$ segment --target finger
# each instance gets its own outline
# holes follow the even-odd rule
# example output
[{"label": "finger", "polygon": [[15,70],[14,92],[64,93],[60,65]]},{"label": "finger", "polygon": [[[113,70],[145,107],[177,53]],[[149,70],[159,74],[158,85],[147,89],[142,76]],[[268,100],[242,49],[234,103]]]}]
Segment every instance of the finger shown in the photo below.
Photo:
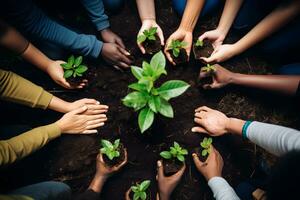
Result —
[{"label": "finger", "polygon": [[87,79],[83,79],[82,82],[84,83],[88,83],[88,80]]},{"label": "finger", "polygon": [[[126,56],[130,56],[131,55],[128,51],[121,47],[118,48],[121,53]],[[129,60],[129,59],[128,58],[128,60]]]},{"label": "finger", "polygon": [[158,177],[164,177],[163,166],[162,162],[163,161],[159,160],[157,162],[157,171]]},{"label": "finger", "polygon": [[94,120],[99,119],[106,118],[108,117],[104,114],[99,114],[97,115],[91,115],[87,116],[87,120]]},{"label": "finger", "polygon": [[99,104],[97,105],[93,104],[88,104],[87,106],[89,111],[90,110],[108,110],[109,107],[107,105],[103,105]]},{"label": "finger", "polygon": [[[128,68],[131,67],[127,64],[121,61],[120,60],[117,64],[118,67],[125,68]],[[122,71],[124,71],[120,69],[120,68],[118,69]]]},{"label": "finger", "polygon": [[101,118],[103,119],[99,119],[88,121],[87,123],[88,127],[87,125],[87,129],[92,129],[94,128],[89,128],[94,125],[98,125],[100,123],[107,121],[107,118]]},{"label": "finger", "polygon": [[201,79],[209,76],[211,74],[209,72],[203,71],[202,70],[204,69],[201,69],[199,77]]},{"label": "finger", "polygon": [[207,112],[212,110],[212,109],[206,106],[202,106],[198,108],[194,111],[197,112],[206,111]]},{"label": "finger", "polygon": [[201,168],[204,164],[203,161],[202,163],[196,153],[194,153],[192,154],[193,160],[197,168]]},{"label": "finger", "polygon": [[195,115],[195,117],[202,119],[205,118],[206,114],[206,111],[199,111],[201,112],[196,112]]},{"label": "finger", "polygon": [[122,47],[124,50],[126,48],[121,38],[117,38],[116,41],[116,43]]},{"label": "finger", "polygon": [[[86,104],[95,104],[99,105],[100,103],[100,102],[94,99],[89,98],[86,98],[82,99],[83,103]],[[90,108],[88,105],[88,110]]]},{"label": "finger", "polygon": [[180,178],[182,176],[186,168],[186,164],[184,163],[183,167],[175,174],[178,175]]},{"label": "finger", "polygon": [[159,39],[160,37],[161,45],[164,46],[164,36],[162,31],[159,27],[157,30],[159,30],[157,32]]},{"label": "finger", "polygon": [[191,45],[189,42],[187,46],[185,49],[187,53],[188,59],[189,61],[191,49]]},{"label": "finger", "polygon": [[86,129],[89,130],[94,129],[99,127],[104,126],[104,124],[106,123],[102,122],[97,124],[87,126]]},{"label": "finger", "polygon": [[127,162],[128,160],[127,150],[125,147],[124,151],[125,151],[124,155],[125,154],[124,156],[125,158],[123,162],[116,168],[119,169],[124,166]]},{"label": "finger", "polygon": [[141,43],[137,43],[138,46],[142,53],[145,54],[146,52],[142,44]]},{"label": "finger", "polygon": [[200,125],[204,124],[203,123],[203,119],[198,118],[194,118],[194,122]]},{"label": "finger", "polygon": [[213,89],[212,85],[214,84],[206,84],[202,86],[203,88],[207,90],[212,89]]},{"label": "finger", "polygon": [[199,40],[204,41],[207,37],[208,36],[207,32],[203,33],[198,39]]},{"label": "finger", "polygon": [[192,132],[197,133],[204,133],[208,134],[208,133],[204,128],[200,127],[193,127],[191,130]]},{"label": "finger", "polygon": [[64,87],[65,88],[69,89],[73,89],[74,88],[70,85],[71,84],[67,82],[66,79],[62,79],[60,82],[60,85]]},{"label": "finger", "polygon": [[73,114],[80,114],[86,111],[87,110],[87,106],[83,106],[81,107],[76,109],[70,112]]},{"label": "finger", "polygon": [[95,134],[99,132],[96,130],[86,130],[81,133],[86,134]]},{"label": "finger", "polygon": [[165,51],[165,54],[170,63],[175,66],[176,64],[173,60],[169,52],[167,51]]}]

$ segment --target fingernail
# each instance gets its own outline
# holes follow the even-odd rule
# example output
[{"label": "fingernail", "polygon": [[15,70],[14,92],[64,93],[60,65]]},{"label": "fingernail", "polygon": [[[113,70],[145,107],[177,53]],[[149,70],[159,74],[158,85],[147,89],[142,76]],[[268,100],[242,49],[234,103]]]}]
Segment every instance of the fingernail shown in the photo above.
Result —
[{"label": "fingernail", "polygon": [[95,103],[99,105],[101,103],[98,101]]},{"label": "fingernail", "polygon": [[159,167],[163,166],[162,165],[161,161],[157,161],[157,166]]},{"label": "fingernail", "polygon": [[104,124],[104,122],[101,122],[100,125],[103,126]]},{"label": "fingernail", "polygon": [[192,128],[191,131],[194,132],[195,132],[195,128]]},{"label": "fingernail", "polygon": [[194,153],[191,155],[194,157],[197,155]]}]

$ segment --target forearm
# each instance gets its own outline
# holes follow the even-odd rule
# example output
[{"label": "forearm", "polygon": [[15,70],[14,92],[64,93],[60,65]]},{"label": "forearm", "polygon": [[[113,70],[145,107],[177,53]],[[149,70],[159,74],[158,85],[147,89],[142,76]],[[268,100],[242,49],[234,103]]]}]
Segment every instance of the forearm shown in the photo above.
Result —
[{"label": "forearm", "polygon": [[48,108],[49,109],[59,112],[63,113],[67,113],[67,112],[71,111],[69,107],[70,105],[70,103],[63,100],[57,97],[53,96],[53,97],[50,102]]},{"label": "forearm", "polygon": [[156,20],[155,9],[155,5],[154,0],[136,0],[136,2],[140,18],[142,22],[145,20]]},{"label": "forearm", "polygon": [[239,54],[245,51],[249,48],[260,42],[284,26],[299,14],[300,8],[300,1],[295,1],[284,7],[281,7],[275,10],[266,17],[247,34],[235,44],[236,54]]},{"label": "forearm", "polygon": [[239,200],[239,198],[232,187],[228,184],[226,180],[221,177],[212,177],[208,182],[208,184],[212,191],[216,200]]},{"label": "forearm", "polygon": [[100,193],[101,192],[105,182],[106,182],[107,178],[108,177],[106,177],[99,175],[96,174],[93,179],[88,188],[88,189],[92,190],[97,193]]},{"label": "forearm", "polygon": [[219,30],[226,36],[230,29],[234,21],[239,10],[242,5],[244,0],[226,0],[222,15],[218,26],[217,29]]},{"label": "forearm", "polygon": [[295,95],[297,91],[299,84],[300,80],[300,76],[295,76],[273,75],[255,75],[237,74],[237,73],[232,75],[231,84],[241,85],[243,86],[256,88],[266,90],[268,90],[288,95]]},{"label": "forearm", "polygon": [[205,0],[188,0],[185,8],[184,12],[179,28],[183,29],[187,31],[191,32],[193,31],[198,19],[198,18],[205,3]]}]

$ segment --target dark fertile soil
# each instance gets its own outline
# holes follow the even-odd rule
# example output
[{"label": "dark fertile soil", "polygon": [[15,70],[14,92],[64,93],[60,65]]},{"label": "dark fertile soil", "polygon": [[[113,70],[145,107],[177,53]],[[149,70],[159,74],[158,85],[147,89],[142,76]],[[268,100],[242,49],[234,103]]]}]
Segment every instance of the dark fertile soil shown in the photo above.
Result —
[{"label": "dark fertile soil", "polygon": [[[199,145],[206,135],[191,133],[191,128],[195,125],[193,119],[195,108],[205,105],[223,112],[230,117],[261,121],[300,129],[299,103],[290,98],[278,96],[265,92],[239,87],[228,87],[220,90],[206,91],[198,88],[196,84],[201,65],[196,65],[192,59],[190,63],[175,68],[167,64],[168,75],[162,77],[158,84],[168,80],[179,79],[187,82],[192,86],[183,95],[170,101],[174,110],[174,119],[160,118],[164,128],[151,128],[149,136],[141,135],[138,126],[136,113],[122,105],[121,100],[128,92],[128,84],[136,81],[129,70],[119,71],[101,62],[89,63],[89,87],[84,90],[78,91],[66,90],[58,86],[43,73],[32,67],[17,66],[15,59],[10,62],[4,62],[3,68],[11,70],[42,86],[55,95],[70,101],[82,98],[94,98],[109,106],[108,119],[106,125],[98,130],[99,134],[91,135],[64,135],[49,143],[45,147],[28,157],[0,171],[0,191],[4,192],[14,188],[43,181],[52,180],[65,182],[71,187],[75,195],[86,190],[95,172],[95,160],[99,151],[101,139],[113,140],[119,137],[128,150],[128,164],[118,173],[109,178],[105,185],[101,194],[101,200],[123,200],[125,193],[131,185],[138,181],[147,179],[151,180],[150,195],[153,200],[157,191],[156,177],[156,163],[160,158],[159,153],[170,146],[175,140],[190,152]],[[248,141],[232,135],[214,138],[214,146],[220,153],[224,160],[223,176],[233,187],[253,174],[259,157],[265,158],[272,163],[275,158]],[[146,57],[140,53],[136,45],[136,36],[140,27],[140,23],[134,1],[128,1],[127,5],[119,14],[110,17],[111,29],[121,36],[126,46],[136,58],[134,65],[141,66],[143,60],[149,61],[151,57]],[[1,115],[1,124],[23,124],[35,127],[55,122],[63,115],[50,111],[46,111],[19,106],[1,101],[0,105]],[[173,193],[172,200],[197,200],[201,199],[210,200],[214,199],[205,179],[196,169],[190,154],[186,158],[186,170],[178,186]],[[277,63],[267,63],[256,55],[244,54],[222,64],[226,68],[239,73],[260,74],[272,73]],[[176,15],[171,7],[171,1],[167,0],[156,1],[158,25],[160,24],[166,38],[178,27],[180,20]],[[73,0],[71,4],[67,4],[62,13],[66,13],[61,20],[87,33],[96,34],[89,22],[84,10],[74,12],[74,7],[68,12],[64,11],[72,5],[77,9],[82,7],[80,3],[76,4]],[[194,35],[199,35],[201,30],[210,30],[216,26],[217,22],[216,18],[202,18],[196,27]],[[54,0],[48,3],[53,6],[40,7],[59,12],[63,2]],[[230,32],[229,42],[235,41],[237,37]],[[79,21],[74,22],[78,15],[83,16]]]},{"label": "dark fertile soil", "polygon": [[187,53],[185,49],[180,49],[180,53],[179,53],[178,57],[175,57],[172,52],[172,50],[169,50],[170,53],[173,60],[176,64],[177,65],[187,63],[188,59]]},{"label": "dark fertile soil", "polygon": [[157,34],[155,36],[156,40],[152,41],[154,40],[147,40],[141,44],[144,46],[144,47],[147,54],[153,54],[161,50],[161,43],[159,38]]},{"label": "dark fertile soil", "polygon": [[180,170],[183,166],[183,162],[181,162],[176,159],[168,159],[170,160],[163,159],[163,163],[164,171],[165,176],[170,176],[174,174]]},{"label": "dark fertile soil", "polygon": [[125,159],[125,150],[123,144],[120,143],[119,148],[117,149],[120,153],[120,156],[116,158],[113,158],[111,161],[104,153],[103,157],[103,161],[105,162],[105,164],[111,167],[120,165]]},{"label": "dark fertile soil", "polygon": [[193,49],[195,59],[200,60],[201,57],[205,57],[206,58],[210,57],[210,56],[212,53],[214,49],[212,45],[208,40],[204,40],[203,42],[203,46],[202,47],[200,46],[196,46],[194,42]]}]

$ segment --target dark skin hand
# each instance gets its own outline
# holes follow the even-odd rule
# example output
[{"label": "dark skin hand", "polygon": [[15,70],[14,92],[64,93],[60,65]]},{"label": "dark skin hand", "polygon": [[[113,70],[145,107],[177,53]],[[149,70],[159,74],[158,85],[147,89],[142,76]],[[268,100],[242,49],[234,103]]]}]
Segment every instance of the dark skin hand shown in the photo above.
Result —
[{"label": "dark skin hand", "polygon": [[102,56],[105,61],[110,64],[117,67],[125,68],[129,68],[132,61],[127,57],[131,54],[128,52],[119,45],[114,43],[104,43],[103,46],[101,53]]},{"label": "dark skin hand", "polygon": [[124,49],[126,48],[122,40],[118,35],[113,32],[108,28],[103,30],[100,33],[102,40],[107,43],[113,43],[117,44]]}]

